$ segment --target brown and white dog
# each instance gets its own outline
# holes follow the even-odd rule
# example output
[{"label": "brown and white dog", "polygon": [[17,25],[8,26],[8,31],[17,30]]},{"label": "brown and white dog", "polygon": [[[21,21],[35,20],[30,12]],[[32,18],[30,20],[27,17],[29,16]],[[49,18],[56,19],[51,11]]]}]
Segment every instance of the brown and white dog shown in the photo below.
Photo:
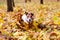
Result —
[{"label": "brown and white dog", "polygon": [[[33,18],[34,20],[33,15],[34,17],[33,13],[29,12],[26,12],[21,16],[20,17],[21,13],[19,11],[17,15],[18,17],[17,16],[18,23],[17,24],[18,28],[22,28],[25,29],[23,28],[29,29],[27,28],[31,27],[31,26],[33,22]],[[27,25],[28,25],[28,26],[27,27]]]},{"label": "brown and white dog", "polygon": [[[22,19],[24,23],[28,24],[26,25],[25,28],[29,29],[30,28],[33,26],[33,19],[34,19],[33,17],[34,15],[31,12],[25,12],[25,14],[24,15],[22,15]],[[27,25],[28,25],[28,26]]]},{"label": "brown and white dog", "polygon": [[22,17],[22,19],[24,22],[28,24],[33,21],[34,17],[33,19],[33,13],[29,12],[25,12],[25,13]]}]

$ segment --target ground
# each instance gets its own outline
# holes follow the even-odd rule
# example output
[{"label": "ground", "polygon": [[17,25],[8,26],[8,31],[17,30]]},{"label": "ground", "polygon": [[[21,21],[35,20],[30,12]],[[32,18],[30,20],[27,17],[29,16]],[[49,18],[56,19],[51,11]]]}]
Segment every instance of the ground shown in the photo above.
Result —
[{"label": "ground", "polygon": [[[28,3],[21,3],[20,5],[19,3],[16,3],[16,6],[14,7],[14,11],[13,12],[7,12],[6,10],[7,10],[6,4],[3,5],[3,4],[0,4],[0,31],[3,39],[0,40],[4,40],[5,37],[2,36],[7,36],[8,37],[8,36],[11,37],[12,39],[14,39],[14,40],[42,40],[43,39],[43,40],[50,40],[50,39],[54,39],[54,40],[60,40],[60,29],[59,28],[60,28],[60,3],[59,2],[51,2],[51,3],[46,3],[41,5],[41,4],[38,3],[35,4],[35,3],[31,2],[31,3],[28,2]],[[33,28],[29,29],[25,31],[23,29],[22,30],[21,29],[17,28],[18,26],[16,24],[19,21],[16,21],[16,18],[17,16],[14,16],[18,12],[18,10],[20,10],[20,9],[25,9],[26,11],[31,11],[35,15],[34,23],[33,23],[34,25]],[[35,28],[35,27],[37,27],[38,23],[43,23],[43,24],[46,24],[46,29],[41,30],[40,28]],[[24,14],[24,11],[21,12],[22,14]],[[53,35],[53,37],[50,36]],[[52,26],[51,24],[53,24]],[[9,40],[8,38],[7,40]],[[1,38],[1,36],[0,37]],[[53,37],[55,37],[53,38]],[[13,16],[14,16],[14,17]],[[36,23],[37,22],[37,23]],[[25,25],[26,26],[26,25]],[[35,29],[34,28],[35,28]],[[54,35],[53,35],[54,34]],[[6,40],[6,39],[5,40]]]}]

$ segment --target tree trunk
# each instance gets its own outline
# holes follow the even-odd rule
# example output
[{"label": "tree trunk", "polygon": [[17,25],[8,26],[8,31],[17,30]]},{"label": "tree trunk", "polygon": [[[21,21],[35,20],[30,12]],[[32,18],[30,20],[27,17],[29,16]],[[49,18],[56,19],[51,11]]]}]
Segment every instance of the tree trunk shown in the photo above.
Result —
[{"label": "tree trunk", "polygon": [[40,3],[43,4],[43,0],[40,0]]},{"label": "tree trunk", "polygon": [[31,0],[25,0],[25,3],[27,3],[27,1],[31,2]]},{"label": "tree trunk", "polygon": [[58,1],[60,0],[56,0]]},{"label": "tree trunk", "polygon": [[15,5],[14,0],[12,0],[13,4],[13,7],[15,7]]},{"label": "tree trunk", "polygon": [[31,2],[31,0],[28,1]]},{"label": "tree trunk", "polygon": [[27,0],[25,0],[25,3],[27,3]]},{"label": "tree trunk", "polygon": [[12,0],[7,0],[7,12],[11,12],[10,11],[12,12],[13,10],[13,6],[12,2],[13,4]]}]

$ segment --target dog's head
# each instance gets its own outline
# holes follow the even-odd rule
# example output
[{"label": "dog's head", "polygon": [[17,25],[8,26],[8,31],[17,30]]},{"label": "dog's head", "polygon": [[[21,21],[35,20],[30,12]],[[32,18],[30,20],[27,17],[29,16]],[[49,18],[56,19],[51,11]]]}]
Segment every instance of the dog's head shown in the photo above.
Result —
[{"label": "dog's head", "polygon": [[34,14],[30,12],[26,12],[26,14],[28,22],[31,22],[33,19]]}]

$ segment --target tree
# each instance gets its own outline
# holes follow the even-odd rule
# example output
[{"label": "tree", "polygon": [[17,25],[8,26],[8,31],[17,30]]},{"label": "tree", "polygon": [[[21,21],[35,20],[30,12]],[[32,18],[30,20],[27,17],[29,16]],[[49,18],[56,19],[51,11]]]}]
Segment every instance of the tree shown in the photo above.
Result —
[{"label": "tree", "polygon": [[7,10],[8,12],[13,11],[13,1],[11,0],[7,0]]},{"label": "tree", "polygon": [[43,0],[40,0],[40,3],[43,4]]},{"label": "tree", "polygon": [[58,1],[60,0],[56,0]]},{"label": "tree", "polygon": [[13,4],[13,7],[15,7],[15,5],[14,0],[12,0]]},{"label": "tree", "polygon": [[28,1],[31,2],[31,0],[25,0],[26,3]]}]

